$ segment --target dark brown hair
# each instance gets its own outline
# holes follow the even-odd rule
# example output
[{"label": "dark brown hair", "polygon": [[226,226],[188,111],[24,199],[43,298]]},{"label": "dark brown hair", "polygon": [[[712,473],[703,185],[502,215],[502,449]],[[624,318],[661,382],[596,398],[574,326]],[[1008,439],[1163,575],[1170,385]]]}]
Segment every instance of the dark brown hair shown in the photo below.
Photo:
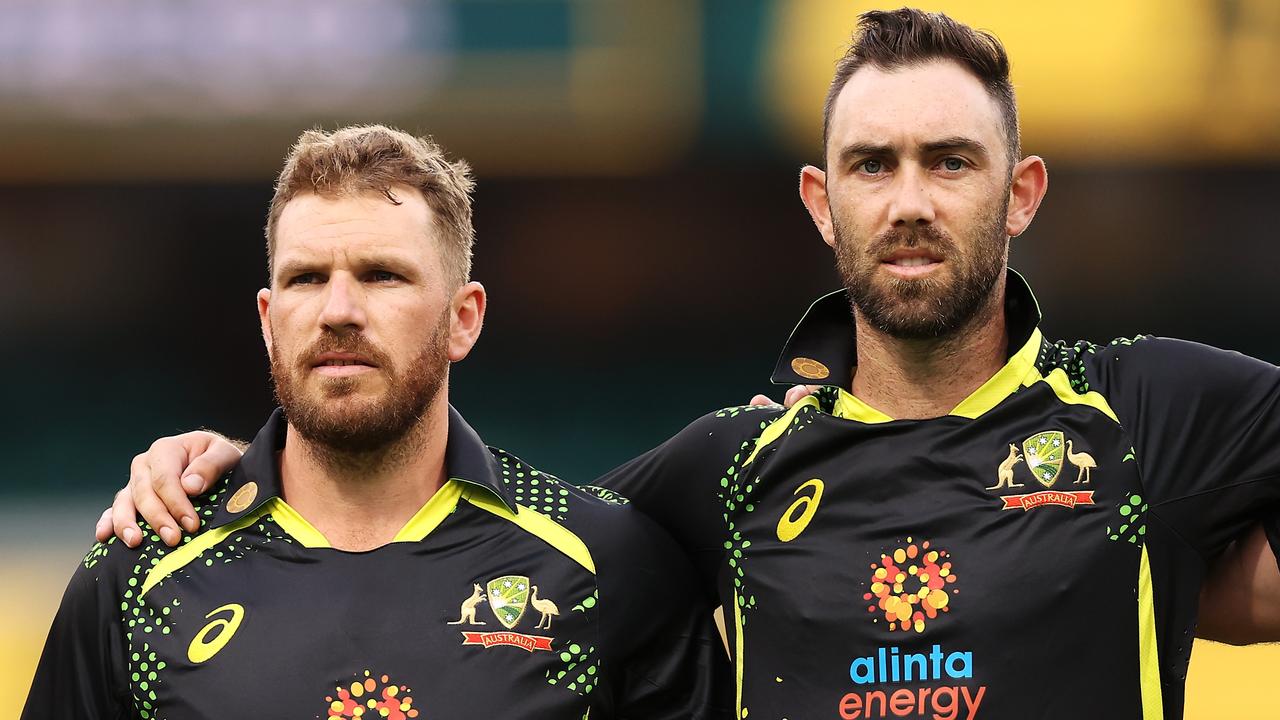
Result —
[{"label": "dark brown hair", "polygon": [[381,193],[392,203],[401,204],[392,191],[392,185],[405,185],[419,190],[435,215],[441,234],[441,255],[445,271],[455,285],[461,285],[469,278],[474,234],[472,223],[471,192],[474,186],[468,165],[463,160],[449,161],[441,147],[428,137],[418,137],[381,125],[343,127],[330,133],[319,130],[305,131],[290,150],[278,179],[270,206],[266,231],[269,268],[272,268],[277,226],[285,205],[298,194],[307,192],[332,196],[373,191]]},{"label": "dark brown hair", "polygon": [[839,61],[824,104],[823,136],[823,153],[825,157],[833,108],[840,92],[854,73],[866,64],[887,71],[937,60],[951,60],[972,72],[983,84],[1000,109],[1011,167],[1020,156],[1020,138],[1014,90],[1009,78],[1010,66],[1006,52],[1000,41],[991,33],[974,29],[939,13],[929,13],[910,7],[892,11],[871,11],[861,15],[850,47]]}]

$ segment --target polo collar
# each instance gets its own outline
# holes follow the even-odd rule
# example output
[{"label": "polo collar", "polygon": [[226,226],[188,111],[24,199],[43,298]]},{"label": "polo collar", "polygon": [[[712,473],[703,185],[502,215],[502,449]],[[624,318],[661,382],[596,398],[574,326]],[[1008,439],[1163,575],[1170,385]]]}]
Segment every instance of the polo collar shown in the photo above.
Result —
[{"label": "polo collar", "polygon": [[[771,378],[775,384],[818,384],[838,387],[840,391],[836,406],[851,416],[873,422],[884,422],[892,419],[871,408],[848,392],[856,365],[856,344],[852,303],[845,289],[821,297],[811,305],[793,331],[783,349]],[[1005,314],[1009,337],[1006,366],[949,414],[976,417],[1025,384],[1034,371],[1042,336],[1038,329],[1041,313],[1028,282],[1010,267],[1007,271]]]},{"label": "polo collar", "polygon": [[[278,453],[284,448],[288,423],[281,408],[277,408],[257,434],[237,465],[230,473],[220,501],[206,527],[215,528],[253,513],[272,498],[283,498]],[[476,432],[450,404],[448,412],[448,433],[445,454],[445,465],[448,479],[479,487],[492,492],[512,513],[517,510],[514,492],[502,479],[495,458]]]}]

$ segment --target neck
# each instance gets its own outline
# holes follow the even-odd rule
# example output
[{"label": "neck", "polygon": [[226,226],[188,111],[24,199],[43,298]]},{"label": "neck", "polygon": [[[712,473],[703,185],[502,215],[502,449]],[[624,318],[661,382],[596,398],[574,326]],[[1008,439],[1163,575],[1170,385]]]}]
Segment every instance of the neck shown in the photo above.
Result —
[{"label": "neck", "polygon": [[906,340],[893,337],[873,327],[855,310],[855,328],[857,347],[857,364],[852,384],[853,393],[867,404],[895,419],[927,419],[944,416],[999,371],[1006,362],[1008,337],[1004,308],[1005,286],[1003,276],[994,289],[988,302],[962,327],[945,337],[926,340]]},{"label": "neck", "polygon": [[344,453],[307,441],[290,424],[280,462],[283,498],[322,534],[334,548],[355,551],[369,550],[387,544],[444,483],[448,416],[447,394],[443,388],[414,427],[401,439],[375,451],[359,453]]}]

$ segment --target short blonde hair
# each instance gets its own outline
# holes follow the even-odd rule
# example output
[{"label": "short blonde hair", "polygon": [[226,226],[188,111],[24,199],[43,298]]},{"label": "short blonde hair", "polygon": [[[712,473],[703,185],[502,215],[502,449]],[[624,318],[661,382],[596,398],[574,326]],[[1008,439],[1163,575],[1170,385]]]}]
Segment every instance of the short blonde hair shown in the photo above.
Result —
[{"label": "short blonde hair", "polygon": [[310,192],[329,196],[372,191],[381,192],[391,203],[400,204],[391,189],[393,185],[406,185],[418,189],[435,215],[442,235],[441,254],[446,274],[459,286],[469,279],[474,235],[472,220],[471,194],[474,184],[468,164],[462,160],[450,161],[442,148],[429,137],[419,137],[382,125],[347,126],[334,131],[310,130],[303,133],[291,149],[276,183],[265,230],[269,270],[273,271],[277,228],[284,206],[298,194]]}]

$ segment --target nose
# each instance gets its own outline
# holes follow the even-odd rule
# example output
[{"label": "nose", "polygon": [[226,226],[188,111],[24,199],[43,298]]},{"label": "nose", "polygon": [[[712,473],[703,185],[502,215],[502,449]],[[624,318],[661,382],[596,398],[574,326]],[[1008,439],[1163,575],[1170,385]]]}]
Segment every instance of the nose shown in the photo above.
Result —
[{"label": "nose", "polygon": [[892,227],[910,227],[915,225],[932,223],[935,219],[935,210],[925,171],[913,164],[903,163],[895,180],[892,199],[889,210],[889,222]]},{"label": "nose", "polygon": [[330,278],[325,289],[324,303],[319,319],[322,324],[337,333],[357,331],[363,328],[367,321],[365,311],[363,290],[356,278],[345,272],[336,272]]}]

